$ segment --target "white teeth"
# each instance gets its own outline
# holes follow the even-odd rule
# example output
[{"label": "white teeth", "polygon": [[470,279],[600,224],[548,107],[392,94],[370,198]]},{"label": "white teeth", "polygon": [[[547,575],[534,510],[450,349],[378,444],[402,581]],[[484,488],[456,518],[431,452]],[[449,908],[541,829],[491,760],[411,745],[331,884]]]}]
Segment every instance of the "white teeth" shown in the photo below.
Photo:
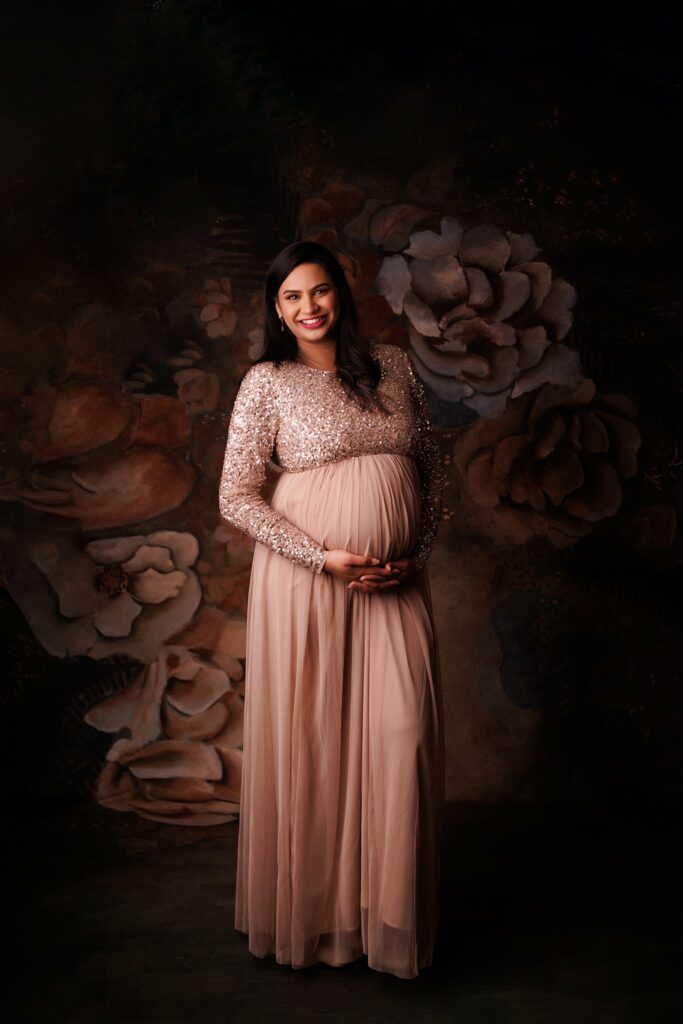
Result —
[{"label": "white teeth", "polygon": [[303,320],[300,322],[308,324],[315,323],[324,319],[323,317],[318,317],[307,320]]}]

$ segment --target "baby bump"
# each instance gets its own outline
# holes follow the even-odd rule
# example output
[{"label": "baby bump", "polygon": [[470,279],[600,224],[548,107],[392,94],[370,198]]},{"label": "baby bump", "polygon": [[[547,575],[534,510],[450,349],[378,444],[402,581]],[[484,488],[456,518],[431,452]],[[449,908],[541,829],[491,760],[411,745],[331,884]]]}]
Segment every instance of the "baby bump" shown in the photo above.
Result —
[{"label": "baby bump", "polygon": [[383,560],[398,558],[408,553],[417,542],[420,524],[420,490],[419,475],[414,460],[409,456],[389,454],[363,454],[300,472],[283,472],[278,480],[271,499],[271,506],[328,549],[338,548],[376,556]]}]

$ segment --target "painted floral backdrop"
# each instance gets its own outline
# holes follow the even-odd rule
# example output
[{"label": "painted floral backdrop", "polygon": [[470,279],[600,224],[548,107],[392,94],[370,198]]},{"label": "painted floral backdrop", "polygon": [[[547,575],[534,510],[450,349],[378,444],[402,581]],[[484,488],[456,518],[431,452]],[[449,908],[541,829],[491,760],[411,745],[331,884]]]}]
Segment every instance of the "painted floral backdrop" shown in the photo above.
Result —
[{"label": "painted floral backdrop", "polygon": [[[671,269],[641,258],[658,233],[640,208],[630,179],[615,166],[560,149],[566,114],[551,97],[531,113],[518,103],[507,138],[500,122],[482,150],[476,136],[483,113],[464,104],[458,112],[459,143],[421,161],[389,130],[399,111],[376,118],[376,162],[367,168],[340,120],[338,138],[294,106],[275,79],[264,101],[265,65],[250,64],[238,39],[216,59],[210,21],[200,34],[188,36],[181,51],[213,101],[226,94],[225,81],[240,81],[223,112],[227,123],[261,129],[273,209],[253,197],[265,167],[220,152],[219,171],[230,165],[234,187],[229,210],[208,201],[177,212],[175,237],[153,236],[157,221],[142,197],[132,211],[113,188],[111,222],[142,224],[148,234],[98,276],[80,255],[28,270],[2,313],[3,362],[0,371],[0,554],[6,617],[30,631],[6,658],[6,700],[20,707],[22,673],[39,675],[44,665],[72,683],[75,695],[54,741],[60,710],[44,692],[17,722],[12,748],[28,761],[42,750],[44,790],[51,775],[82,779],[90,795],[107,807],[156,821],[201,827],[233,820],[239,813],[244,676],[244,631],[252,542],[218,517],[217,489],[230,410],[240,375],[260,350],[263,276],[272,256],[294,237],[320,240],[336,253],[354,293],[363,336],[409,348],[427,391],[449,485],[432,573],[442,595],[461,599],[460,574],[468,569],[472,602],[480,579],[491,580],[468,651],[479,666],[464,717],[480,715],[470,748],[498,747],[521,765],[500,783],[507,797],[530,775],[540,738],[548,758],[568,709],[581,704],[614,709],[646,748],[652,736],[663,744],[659,774],[677,787],[674,733],[663,731],[680,710],[679,670],[658,644],[638,649],[637,634],[658,636],[658,589],[675,588],[682,559],[683,458],[671,422],[681,375],[678,351],[657,342],[677,323],[669,279]],[[130,63],[140,75],[121,102],[136,146],[148,153],[164,145],[162,126],[178,124],[191,143],[193,167],[221,139],[219,123],[192,125],[190,107],[178,110],[157,84],[183,32],[197,29],[180,17],[182,4],[150,5]],[[406,86],[395,101],[414,127],[427,108],[425,134],[436,137],[446,123],[437,117],[453,99],[444,89],[423,109],[420,89]],[[109,172],[104,143],[84,173],[87,181]],[[638,275],[615,257],[638,243]],[[565,736],[567,758],[582,759],[574,732]],[[444,667],[455,691],[459,685],[458,659]],[[17,177],[7,190],[30,206]],[[175,205],[191,194],[190,187],[170,190]],[[528,156],[529,138],[540,138],[540,150]],[[536,118],[522,145],[524,117]],[[39,228],[50,242],[48,216]]]}]

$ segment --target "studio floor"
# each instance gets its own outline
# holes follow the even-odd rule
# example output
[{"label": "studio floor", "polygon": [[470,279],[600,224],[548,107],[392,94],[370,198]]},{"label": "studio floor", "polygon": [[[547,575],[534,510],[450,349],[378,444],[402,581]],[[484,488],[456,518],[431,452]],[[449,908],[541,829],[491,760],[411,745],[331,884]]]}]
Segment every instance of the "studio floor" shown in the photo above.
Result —
[{"label": "studio floor", "polygon": [[314,1022],[505,1024],[616,1024],[670,1022],[681,1019],[683,940],[676,900],[681,860],[681,830],[674,812],[537,807],[449,806],[443,844],[442,910],[437,954],[433,966],[409,982],[368,969],[366,957],[341,968],[318,965],[299,971],[249,954],[246,937],[232,929],[237,822],[211,829],[170,827],[93,806],[65,812],[20,830],[9,843],[5,882],[6,936],[11,936],[10,972],[3,996],[4,1020],[72,1024],[196,1022],[200,1024]]}]

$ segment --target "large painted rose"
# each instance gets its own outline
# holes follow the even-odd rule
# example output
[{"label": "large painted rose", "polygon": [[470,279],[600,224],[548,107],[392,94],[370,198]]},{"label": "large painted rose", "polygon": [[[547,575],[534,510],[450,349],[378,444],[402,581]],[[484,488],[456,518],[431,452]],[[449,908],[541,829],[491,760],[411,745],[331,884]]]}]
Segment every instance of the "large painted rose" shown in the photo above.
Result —
[{"label": "large painted rose", "polygon": [[23,414],[11,433],[15,450],[0,459],[0,501],[21,502],[32,509],[79,522],[83,529],[94,530],[126,527],[179,508],[189,496],[197,480],[197,471],[180,449],[191,444],[190,402],[164,395],[131,395],[109,382],[68,381],[57,387],[46,385],[36,388],[22,402]]},{"label": "large painted rose", "polygon": [[[377,287],[396,314],[404,313],[411,325],[410,336],[420,375],[439,398],[462,404],[480,416],[492,419],[504,412],[507,402],[548,383],[571,387],[583,379],[578,352],[561,343],[572,325],[571,309],[577,299],[574,286],[554,275],[548,263],[538,258],[539,248],[528,234],[517,234],[486,223],[465,230],[453,216],[441,219],[441,231],[423,230],[411,232],[409,245],[398,254],[384,257],[377,280]],[[378,209],[370,223],[370,236],[375,219],[388,216],[390,210]]]},{"label": "large painted rose", "polygon": [[122,692],[98,704],[86,714],[86,721],[96,729],[119,736],[107,754],[107,763],[98,781],[97,800],[110,809],[135,812],[145,818],[174,824],[193,825],[219,824],[234,819],[239,812],[242,759],[244,674],[245,618],[230,618],[216,609],[204,609],[197,619],[161,649],[155,662],[145,667]]},{"label": "large painted rose", "polygon": [[556,547],[566,547],[590,532],[598,521],[616,514],[622,502],[622,480],[635,475],[641,439],[635,420],[636,405],[628,395],[596,394],[595,384],[586,378],[573,388],[546,385],[533,394],[510,400],[503,415],[495,420],[480,420],[468,427],[454,445],[453,461],[461,477],[463,497],[471,524],[501,543],[522,543],[543,532]]},{"label": "large painted rose", "polygon": [[100,659],[115,653],[124,653],[145,662],[153,662],[164,642],[192,619],[201,599],[201,588],[193,566],[198,556],[198,540],[190,533],[162,530],[146,535],[123,536],[89,541],[80,551],[70,534],[53,531],[48,538],[31,542],[28,546],[29,561],[7,580],[8,590],[25,615],[35,635],[49,652],[58,657],[82,655]]}]

